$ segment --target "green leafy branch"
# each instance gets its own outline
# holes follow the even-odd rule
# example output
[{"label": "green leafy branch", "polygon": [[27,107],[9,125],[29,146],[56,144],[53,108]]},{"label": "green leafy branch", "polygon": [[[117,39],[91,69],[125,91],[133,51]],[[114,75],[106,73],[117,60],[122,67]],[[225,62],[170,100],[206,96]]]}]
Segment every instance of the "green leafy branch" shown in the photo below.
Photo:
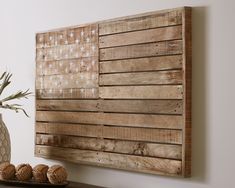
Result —
[{"label": "green leafy branch", "polygon": [[[0,100],[0,108],[13,110],[18,113],[20,111],[21,111],[28,117],[29,117],[25,110],[21,107],[23,105],[15,104],[5,104],[5,102],[17,99],[21,99],[23,98],[28,99],[28,95],[29,97],[32,93],[28,90],[24,91],[19,91],[14,94],[8,96]],[[4,72],[0,77],[0,82],[1,80],[0,87],[0,97],[1,95],[7,86],[11,83],[10,79],[12,76],[12,74],[10,73]]]}]

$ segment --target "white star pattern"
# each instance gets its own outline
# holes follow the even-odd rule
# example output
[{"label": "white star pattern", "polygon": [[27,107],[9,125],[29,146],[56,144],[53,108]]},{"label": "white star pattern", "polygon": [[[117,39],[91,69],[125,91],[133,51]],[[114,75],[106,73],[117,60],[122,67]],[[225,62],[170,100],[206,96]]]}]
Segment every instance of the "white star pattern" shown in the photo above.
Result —
[{"label": "white star pattern", "polygon": [[[96,63],[96,60],[94,56],[97,49],[97,38],[95,38],[97,33],[96,29],[89,28],[75,28],[71,31],[60,30],[59,33],[54,32],[49,34],[45,33],[47,37],[43,38],[43,35],[39,35],[38,39],[41,43],[38,50],[38,61],[46,62],[45,67],[41,64],[38,67],[41,72],[40,74],[44,74],[48,79],[47,83],[44,78],[40,80],[40,84],[42,89],[46,89],[44,95],[49,94],[49,97],[57,93],[52,89],[56,87],[60,97],[64,97],[70,93],[76,96],[77,90],[74,89],[80,89],[80,93],[82,97],[86,97],[90,96],[95,95],[95,88],[86,88],[94,85],[93,82],[97,84],[98,71],[91,74],[90,73],[91,70]],[[72,98],[72,95],[67,96]],[[63,92],[65,88],[66,92]]]}]

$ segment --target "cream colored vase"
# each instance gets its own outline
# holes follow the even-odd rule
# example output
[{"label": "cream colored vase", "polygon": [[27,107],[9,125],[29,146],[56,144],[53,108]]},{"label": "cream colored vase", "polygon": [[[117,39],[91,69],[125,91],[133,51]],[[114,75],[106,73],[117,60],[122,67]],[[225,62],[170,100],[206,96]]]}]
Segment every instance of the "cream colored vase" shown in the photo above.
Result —
[{"label": "cream colored vase", "polygon": [[9,133],[7,128],[5,124],[2,119],[2,114],[0,114],[0,162],[10,161],[11,157],[11,146]]}]

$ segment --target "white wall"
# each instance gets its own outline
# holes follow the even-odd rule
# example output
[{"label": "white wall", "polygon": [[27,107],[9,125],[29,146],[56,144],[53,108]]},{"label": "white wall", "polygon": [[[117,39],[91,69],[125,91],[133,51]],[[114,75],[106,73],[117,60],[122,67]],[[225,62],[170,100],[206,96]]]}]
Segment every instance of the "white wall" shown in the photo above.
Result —
[{"label": "white wall", "polygon": [[[172,178],[108,169],[64,163],[70,172],[70,179],[83,182],[117,188],[154,188],[158,187],[165,188],[217,188],[234,186],[235,152],[234,142],[235,120],[234,100],[235,92],[234,82],[235,78],[234,47],[235,19],[235,1],[231,0],[136,0],[22,0],[0,0],[0,72],[6,69],[14,73],[13,86],[9,91],[29,88],[34,89],[35,66],[35,33],[44,30],[96,21],[116,17],[157,10],[182,6],[193,6],[193,122],[193,161],[192,178],[186,179]],[[41,162],[51,164],[55,162],[34,157],[34,119],[35,107],[34,98],[27,101],[22,101],[32,118],[28,119],[21,114],[16,114],[4,110],[4,118],[10,132],[12,140],[12,161],[16,164],[24,162],[28,162],[33,165]]]}]

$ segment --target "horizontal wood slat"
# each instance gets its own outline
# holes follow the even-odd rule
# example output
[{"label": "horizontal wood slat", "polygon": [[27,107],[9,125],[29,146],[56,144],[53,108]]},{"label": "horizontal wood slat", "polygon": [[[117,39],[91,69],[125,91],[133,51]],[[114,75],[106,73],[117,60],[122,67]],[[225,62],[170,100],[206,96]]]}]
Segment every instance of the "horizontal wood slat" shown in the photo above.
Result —
[{"label": "horizontal wood slat", "polygon": [[108,74],[100,75],[99,80],[99,85],[104,85],[104,86],[108,85],[112,86],[119,85],[145,85],[152,84],[150,85],[177,84],[182,84],[183,75],[182,71],[178,70],[174,71],[170,71],[150,72],[130,73]]},{"label": "horizontal wood slat", "polygon": [[108,152],[119,153],[144,156],[157,157],[172,159],[176,159],[180,160],[182,153],[182,146],[178,145],[173,145],[161,144],[141,142],[127,141],[104,139],[94,138],[80,137],[70,136],[58,135],[36,134],[36,144],[41,145],[46,145],[50,146],[59,147],[73,148],[85,150],[100,151]]},{"label": "horizontal wood slat", "polygon": [[84,72],[86,73],[74,74],[55,75],[45,76],[39,76],[36,81],[36,89],[57,89],[64,88],[62,89],[79,88],[93,88],[97,87],[98,83],[98,74],[90,72]]},{"label": "horizontal wood slat", "polygon": [[36,109],[39,110],[45,110],[50,111],[55,110],[74,111],[98,111],[99,109],[99,105],[100,105],[98,100],[87,100],[83,99],[85,100],[37,100],[36,103]]},{"label": "horizontal wood slat", "polygon": [[182,100],[38,100],[36,103],[36,109],[39,110],[51,110],[74,111],[98,111],[105,112],[136,113],[145,113],[168,114],[182,114]]},{"label": "horizontal wood slat", "polygon": [[106,126],[90,125],[72,124],[58,123],[37,123],[36,128],[36,132],[41,133],[58,134],[67,135],[80,136],[91,137],[106,138],[122,140],[126,140],[143,141],[163,143],[176,144],[182,144],[182,131],[180,130],[173,130],[157,129],[141,128],[119,127]]},{"label": "horizontal wood slat", "polygon": [[101,166],[109,167],[113,167],[121,169],[126,169],[144,172],[149,173],[174,175],[178,175],[182,172],[181,165],[181,161],[165,159],[157,158],[152,158],[148,157],[144,158],[139,156],[134,156],[128,155],[118,154],[103,152],[92,151],[73,149],[68,149],[55,147],[45,146],[35,146],[35,152],[36,156],[39,156],[47,158],[52,158],[62,160],[66,160],[72,162],[76,162],[87,164],[91,164]]},{"label": "horizontal wood slat", "polygon": [[[36,54],[37,61],[52,61],[65,60],[77,58],[82,58],[97,57],[98,55],[97,44],[86,43],[82,45],[76,44],[66,45],[62,46],[58,46],[47,48],[41,48],[36,50],[37,56]],[[95,47],[93,51],[92,49],[92,45],[93,46]]]},{"label": "horizontal wood slat", "polygon": [[103,113],[81,112],[67,112],[41,111],[37,111],[36,114],[36,121],[55,122],[79,123],[84,124],[98,124],[113,125],[120,126],[139,127],[154,128],[177,129],[182,129],[182,116],[172,115],[157,115],[135,114],[130,114],[108,113]]},{"label": "horizontal wood slat", "polygon": [[183,89],[181,85],[173,86],[174,85],[170,86],[126,86],[106,87],[100,87],[99,90],[99,95],[101,98],[120,99],[182,99],[183,97]]},{"label": "horizontal wood slat", "polygon": [[147,113],[166,114],[182,114],[182,100],[102,100],[100,104],[100,109],[105,112],[117,112],[121,113],[125,112],[132,113]]},{"label": "horizontal wood slat", "polygon": [[56,99],[60,98],[65,99],[87,99],[91,98],[95,99],[99,98],[99,95],[98,88],[71,88],[69,89],[36,89],[36,95],[37,99]]},{"label": "horizontal wood slat", "polygon": [[166,26],[182,24],[182,15],[181,11],[177,10],[173,11],[171,11],[162,13],[136,17],[134,18],[126,18],[121,20],[104,22],[99,24],[99,35],[104,35],[118,33],[130,31],[140,30]]},{"label": "horizontal wood slat", "polygon": [[122,59],[133,58],[145,57],[154,56],[173,55],[182,54],[182,41],[180,40],[176,40],[172,41],[167,41],[152,43],[144,44],[140,44],[128,46],[115,47],[109,48],[100,49],[100,59],[101,61],[108,60]]},{"label": "horizontal wood slat", "polygon": [[164,56],[156,57],[142,58],[123,60],[103,61],[100,62],[100,73],[108,73],[129,72],[148,71],[168,70],[175,69],[182,69],[182,55],[174,55],[172,56]]},{"label": "horizontal wood slat", "polygon": [[99,38],[99,47],[102,48],[110,47],[127,45],[144,43],[155,42],[161,41],[168,40],[182,39],[182,27],[181,25],[179,26],[167,27],[151,29],[124,33],[118,34],[113,35],[103,36]]},{"label": "horizontal wood slat", "polygon": [[37,76],[48,75],[55,75],[74,74],[78,74],[90,72],[98,72],[98,65],[99,65],[98,61],[98,57],[89,57],[87,58],[79,58],[66,60],[54,61],[45,61],[37,62],[36,66],[37,70]]}]

